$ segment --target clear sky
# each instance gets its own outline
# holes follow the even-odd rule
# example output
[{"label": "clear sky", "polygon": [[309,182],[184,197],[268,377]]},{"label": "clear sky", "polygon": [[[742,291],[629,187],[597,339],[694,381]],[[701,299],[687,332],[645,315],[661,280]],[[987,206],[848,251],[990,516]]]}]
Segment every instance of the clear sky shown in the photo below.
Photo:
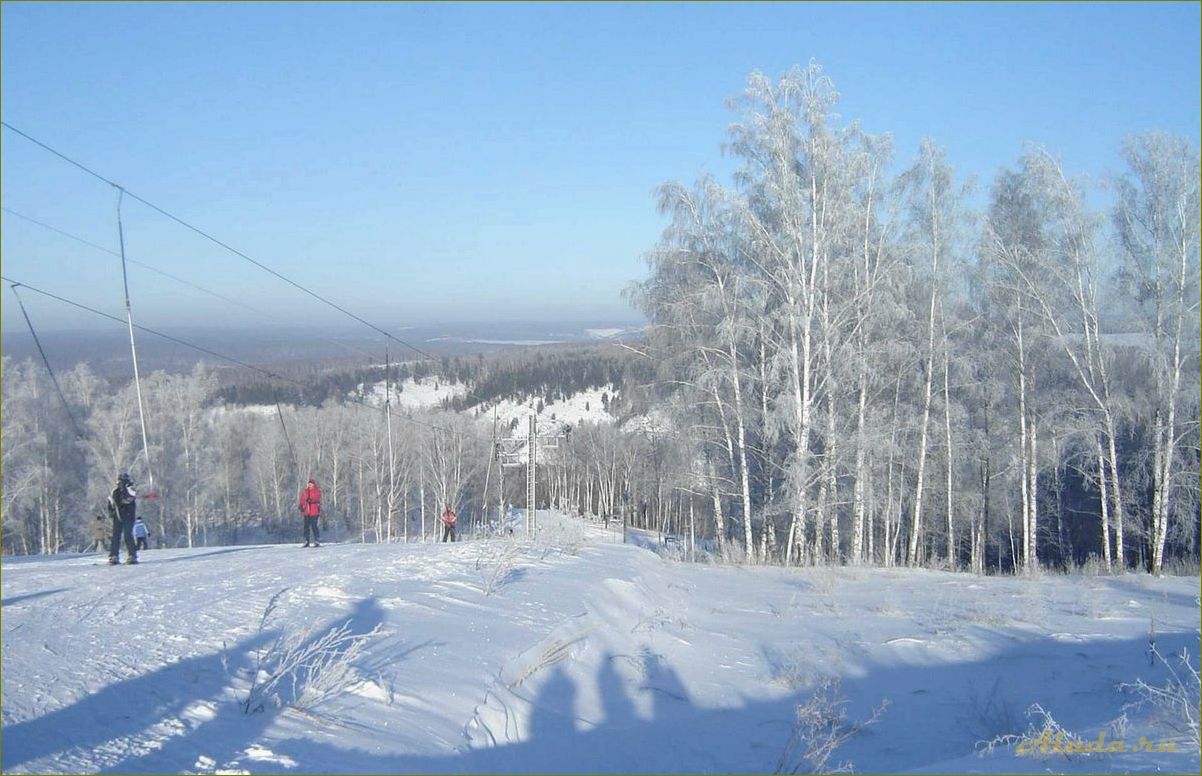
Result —
[{"label": "clear sky", "polygon": [[[1099,179],[1118,168],[1122,136],[1155,127],[1199,138],[1200,15],[1198,3],[957,4],[849,3],[756,4],[46,3],[0,3],[0,115],[10,123],[369,320],[387,325],[485,319],[633,319],[620,291],[646,272],[643,259],[664,226],[652,194],[660,183],[730,170],[720,150],[733,115],[725,105],[756,68],[774,77],[812,58],[822,64],[843,96],[839,112],[873,132],[893,132],[900,166],[928,134],[944,145],[959,175],[976,175],[983,187],[1033,139],[1061,155],[1068,170]],[[128,199],[123,208],[128,256],[287,321],[345,321],[338,314]],[[0,197],[7,208],[116,250],[115,193],[5,129],[0,136]],[[4,213],[1,248],[4,275],[120,315],[124,304],[118,260]],[[129,279],[136,321],[152,327],[266,321],[242,309],[133,265]],[[55,302],[25,295],[35,322],[48,328],[98,324]],[[3,289],[3,326],[24,326],[8,288]]]}]

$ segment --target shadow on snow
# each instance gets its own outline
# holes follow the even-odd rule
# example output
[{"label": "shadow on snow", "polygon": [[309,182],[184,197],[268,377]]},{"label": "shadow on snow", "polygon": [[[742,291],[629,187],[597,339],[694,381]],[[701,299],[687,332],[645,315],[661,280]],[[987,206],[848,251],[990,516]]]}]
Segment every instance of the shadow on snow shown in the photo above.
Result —
[{"label": "shadow on snow", "polygon": [[21,602],[66,591],[69,588],[57,588],[59,589],[47,590],[12,596],[0,600],[0,608]]},{"label": "shadow on snow", "polygon": [[[595,679],[601,719],[585,720],[576,713],[578,686],[560,663],[548,670],[532,699],[514,695],[528,724],[520,741],[472,747],[466,738],[457,750],[435,755],[390,754],[387,729],[362,730],[314,717],[315,736],[302,738],[263,740],[278,712],[245,715],[233,700],[220,700],[215,716],[187,733],[167,739],[160,749],[115,761],[105,772],[122,773],[174,772],[195,767],[198,755],[210,757],[217,767],[243,767],[258,773],[770,772],[774,770],[790,733],[797,705],[809,696],[806,688],[773,700],[725,699],[725,708],[698,707],[675,670],[657,654],[645,649],[640,655],[604,655]],[[860,772],[893,772],[930,767],[971,754],[981,739],[1026,729],[1025,708],[1038,702],[1070,731],[1095,729],[1118,716],[1125,700],[1116,684],[1141,678],[1153,684],[1165,681],[1163,666],[1148,667],[1146,639],[1027,639],[971,625],[960,632],[906,640],[889,665],[873,664],[861,646],[843,646],[844,664],[865,666],[864,672],[845,671],[841,683],[849,720],[864,720],[884,698],[892,702],[878,723],[847,743],[834,760],[851,760]],[[217,654],[185,660],[105,688],[62,710],[2,728],[3,770],[76,747],[95,748],[116,737],[139,737],[167,716],[178,715],[195,701],[221,699],[230,682]],[[334,627],[349,621],[354,633],[367,633],[385,618],[374,599],[366,599]],[[1197,634],[1159,633],[1158,646],[1165,655],[1187,647],[1197,655]],[[1007,638],[1009,643],[988,657],[964,662],[946,662],[958,646],[978,652]],[[428,642],[385,655],[366,653],[379,666],[435,644]],[[381,742],[378,752],[337,744],[340,735]],[[272,634],[261,634],[234,647],[240,656],[263,646]],[[1000,752],[1004,769],[1043,767]],[[271,745],[272,758],[250,760],[247,749],[257,744]],[[1095,761],[1091,767],[1122,770],[1139,764]],[[982,760],[982,769],[997,770],[997,764]],[[1133,739],[1153,731],[1133,730]]]}]

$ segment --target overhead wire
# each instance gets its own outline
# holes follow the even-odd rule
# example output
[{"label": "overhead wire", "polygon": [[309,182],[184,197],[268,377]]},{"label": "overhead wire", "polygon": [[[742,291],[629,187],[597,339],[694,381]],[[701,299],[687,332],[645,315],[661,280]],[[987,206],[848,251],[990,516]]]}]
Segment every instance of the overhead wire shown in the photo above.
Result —
[{"label": "overhead wire", "polygon": [[[28,216],[5,206],[0,206],[0,210],[55,233],[94,249],[108,254],[133,264],[210,295],[218,299],[270,318],[270,315],[237,301],[144,263],[124,257],[119,253]],[[283,417],[282,409],[277,395],[275,402],[277,413],[293,465],[299,471],[299,465],[287,427]],[[52,380],[55,376],[22,302],[17,294],[21,308],[36,344]],[[60,388],[59,392],[78,436],[83,437]],[[348,349],[370,357],[368,353],[332,340],[328,340]],[[16,286],[12,286],[16,295]],[[58,388],[57,379],[54,385]]]},{"label": "overhead wire", "polygon": [[[273,321],[280,322],[282,319],[267,312],[226,296],[193,282],[131,258],[127,258],[127,262],[223,301]],[[0,206],[0,210],[59,235],[115,257],[121,258],[119,253],[5,206]],[[374,354],[340,341],[325,337],[319,337],[324,341],[364,357],[375,358]]]},{"label": "overhead wire", "polygon": [[17,283],[11,283],[10,288],[17,300],[32,337],[37,347],[46,370],[66,411],[76,435],[77,441],[88,448],[98,460],[102,460],[105,456],[98,448],[95,441],[88,436],[80,426],[51,365],[30,317],[17,289],[23,284]]},{"label": "overhead wire", "polygon": [[[124,238],[120,215],[120,206],[121,200],[128,192],[120,185],[96,173],[85,166],[78,163],[28,135],[5,123],[7,127],[91,175],[116,188],[119,192],[118,207],[118,226],[121,243],[122,251],[118,253],[92,242],[25,215],[7,207],[3,207],[4,211],[56,233],[85,245],[117,257],[122,260],[122,272],[127,310],[127,322],[130,328],[131,346],[134,362],[135,381],[138,392],[140,417],[142,422],[142,433],[144,445],[143,451],[146,457],[151,486],[153,487],[153,475],[150,464],[149,451],[141,394],[136,353],[134,346],[133,331],[135,327],[129,312],[129,301],[128,280],[126,270],[126,262],[134,263],[147,269],[208,294],[221,300],[272,318],[272,316],[205,288],[141,262],[128,259],[124,254]],[[176,221],[208,238],[214,242],[274,274],[286,281],[291,282],[255,261],[206,234],[137,196],[130,193],[131,197],[135,198]],[[242,366],[271,375],[279,379],[287,379],[264,370],[258,369],[252,366],[210,350],[193,345],[177,338],[167,338],[180,344],[197,349],[201,352],[205,352],[216,357],[225,359]],[[283,415],[278,396],[275,402],[278,416],[293,464],[299,470],[299,465]],[[436,430],[447,431],[453,433],[459,433],[433,424],[428,424],[402,415],[401,420]],[[348,345],[334,341],[339,346],[363,355],[372,356],[366,352]],[[397,341],[430,358],[434,358],[406,342],[394,337]],[[38,341],[38,347],[49,371],[49,363]],[[60,389],[59,393],[70,416],[70,409]],[[147,329],[150,333],[166,337],[162,333]],[[78,427],[72,414],[71,419],[78,433]],[[391,415],[386,407],[385,412],[388,416],[390,423]],[[296,381],[291,381],[303,388],[303,384]],[[30,323],[31,333],[33,333],[36,341],[36,336]],[[136,328],[142,329],[145,327],[137,326]],[[390,336],[387,332],[383,332],[386,336]],[[54,378],[52,369],[50,375]],[[364,406],[370,406],[363,402]],[[368,322],[358,319],[364,323]],[[25,317],[28,323],[28,316]]]},{"label": "overhead wire", "polygon": [[286,276],[179,217],[119,184],[5,121],[0,120],[0,125],[10,130],[89,175],[117,189],[126,195],[191,231],[256,266],[275,277],[392,340],[429,359],[436,359],[433,355],[370,322]]},{"label": "overhead wire", "polygon": [[43,347],[17,289],[22,284],[18,283],[11,283],[10,288],[17,300],[32,337],[53,384],[75,431],[77,437],[82,440],[85,436],[66,398],[55,373],[51,366]]},{"label": "overhead wire", "polygon": [[[0,121],[1,125],[96,179],[117,189],[121,197],[129,196],[162,215],[331,307],[421,355],[432,360],[434,356],[351,312],[231,246],[210,234],[148,200],[5,121]],[[254,366],[212,350],[137,324],[130,322],[132,341],[132,329],[139,329],[176,343],[273,377],[305,387],[303,383]],[[118,318],[73,301],[27,285],[21,284],[33,291],[121,323]],[[6,208],[9,212],[76,240],[111,253],[106,249]],[[461,432],[401,415],[403,421],[424,427],[457,435]],[[378,410],[362,400],[353,399],[354,403]]]},{"label": "overhead wire", "polygon": [[[308,387],[303,382],[245,362],[235,358],[137,323],[132,325],[136,330],[143,331],[174,343],[223,360],[274,379],[293,384],[302,388]],[[0,274],[0,280],[17,285],[33,292],[110,320],[123,325],[127,322],[121,318],[53,293],[35,287]],[[399,419],[412,424],[448,433],[459,434],[457,430],[418,420],[409,416],[401,415]],[[350,404],[383,413],[384,409],[373,405],[358,397],[349,397]]]},{"label": "overhead wire", "polygon": [[284,420],[281,406],[278,397],[275,402],[275,406],[277,410],[277,414],[288,448],[291,460],[299,481],[300,476],[300,469],[298,460],[296,456],[288,430]]}]

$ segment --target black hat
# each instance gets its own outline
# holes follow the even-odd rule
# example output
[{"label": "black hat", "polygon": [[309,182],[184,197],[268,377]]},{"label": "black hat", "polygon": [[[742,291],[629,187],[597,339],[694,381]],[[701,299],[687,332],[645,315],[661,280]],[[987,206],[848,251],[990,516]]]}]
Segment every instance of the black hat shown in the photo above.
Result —
[{"label": "black hat", "polygon": [[132,483],[132,479],[128,473],[121,473],[118,477],[118,482],[128,483]]}]

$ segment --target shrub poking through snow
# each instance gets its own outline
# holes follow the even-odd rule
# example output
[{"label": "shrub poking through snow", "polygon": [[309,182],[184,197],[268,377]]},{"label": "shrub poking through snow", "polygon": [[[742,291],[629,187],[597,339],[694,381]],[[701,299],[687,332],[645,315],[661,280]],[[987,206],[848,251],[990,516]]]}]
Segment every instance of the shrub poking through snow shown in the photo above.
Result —
[{"label": "shrub poking through snow", "polygon": [[1032,703],[1023,714],[1029,720],[1027,729],[1023,732],[1000,735],[990,740],[978,743],[977,747],[980,754],[991,754],[998,747],[1011,748],[1017,754],[1029,756],[1045,755],[1049,753],[1071,759],[1073,754],[1082,753],[1088,754],[1089,751],[1081,737],[1064,728],[1053,716],[1038,703]]},{"label": "shrub poking through snow", "polygon": [[1154,722],[1173,735],[1177,742],[1198,752],[1200,748],[1200,725],[1199,710],[1202,705],[1202,693],[1199,669],[1190,659],[1188,651],[1184,650],[1172,661],[1166,659],[1152,643],[1149,647],[1149,655],[1155,663],[1167,669],[1168,675],[1162,685],[1152,685],[1141,679],[1119,685],[1119,689],[1133,694],[1138,698],[1124,706],[1124,713],[1140,710],[1151,710]]},{"label": "shrub poking through snow", "polygon": [[847,699],[841,695],[841,679],[834,677],[820,680],[807,701],[796,707],[796,716],[790,736],[777,764],[775,774],[815,773],[813,774],[853,773],[852,763],[848,760],[833,764],[831,760],[837,750],[848,740],[879,720],[890,701],[885,700],[874,710],[869,718],[860,722],[849,723],[846,710]]},{"label": "shrub poking through snow", "polygon": [[481,589],[485,596],[490,596],[497,590],[517,577],[517,564],[523,549],[517,543],[503,540],[500,544],[486,544],[476,560],[476,570],[481,576]]},{"label": "shrub poking through snow", "polygon": [[1018,727],[1017,711],[1003,690],[1001,677],[997,677],[987,692],[981,693],[976,685],[970,687],[967,699],[966,721],[976,740],[990,741],[999,736],[1004,736]]},{"label": "shrub poking through snow", "polygon": [[[379,625],[366,633],[353,632],[349,621],[321,632],[313,626],[300,630],[282,630],[268,646],[257,651],[248,689],[245,696],[239,700],[245,714],[262,712],[269,707],[288,707],[305,712],[348,690],[361,680],[355,663],[369,642],[382,632]],[[285,588],[271,597],[260,619],[258,633],[263,633],[272,622]]]}]

